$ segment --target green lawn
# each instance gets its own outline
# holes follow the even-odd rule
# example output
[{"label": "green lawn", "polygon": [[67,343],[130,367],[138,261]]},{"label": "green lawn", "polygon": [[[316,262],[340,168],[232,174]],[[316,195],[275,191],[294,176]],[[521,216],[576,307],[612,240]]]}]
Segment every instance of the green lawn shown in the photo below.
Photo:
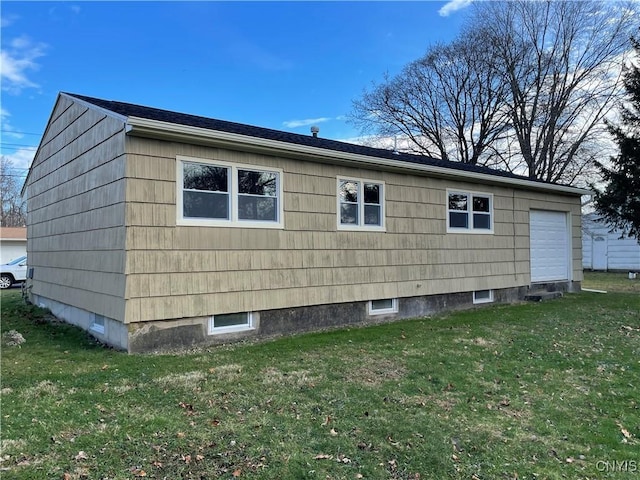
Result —
[{"label": "green lawn", "polygon": [[634,280],[630,280],[628,277],[628,272],[622,273],[594,272],[586,271],[584,272],[585,278],[582,285],[585,288],[615,292],[635,293],[640,294],[640,275]]},{"label": "green lawn", "polygon": [[633,293],[569,294],[555,301],[485,308],[393,324],[297,336],[264,343],[239,344],[170,355],[129,355],[100,347],[75,328],[44,320],[42,310],[22,304],[17,290],[2,293],[2,333],[15,329],[27,340],[22,346],[2,347],[0,478],[7,479],[186,479],[243,478],[286,479],[564,479],[637,478],[640,467],[640,295]]}]

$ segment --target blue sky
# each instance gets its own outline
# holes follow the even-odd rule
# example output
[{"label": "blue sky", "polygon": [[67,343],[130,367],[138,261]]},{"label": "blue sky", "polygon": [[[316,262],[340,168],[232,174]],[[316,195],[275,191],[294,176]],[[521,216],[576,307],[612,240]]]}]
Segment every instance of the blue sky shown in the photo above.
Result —
[{"label": "blue sky", "polygon": [[429,44],[450,39],[462,28],[463,10],[471,0],[416,2],[83,2],[23,2],[3,1],[1,14],[2,36],[1,93],[2,153],[12,160],[19,173],[24,174],[35,151],[59,91],[128,102],[299,133],[308,133],[311,123],[319,125],[322,137],[341,140],[355,137],[359,133],[345,120],[354,99],[374,83],[382,81],[385,71],[392,75],[425,52]]}]

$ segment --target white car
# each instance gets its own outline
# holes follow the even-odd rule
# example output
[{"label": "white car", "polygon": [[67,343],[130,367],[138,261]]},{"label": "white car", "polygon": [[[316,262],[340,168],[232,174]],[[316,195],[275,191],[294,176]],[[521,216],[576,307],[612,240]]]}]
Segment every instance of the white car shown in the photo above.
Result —
[{"label": "white car", "polygon": [[6,289],[10,287],[15,283],[20,283],[26,281],[27,269],[27,256],[22,256],[13,260],[6,264],[0,265],[0,289]]}]

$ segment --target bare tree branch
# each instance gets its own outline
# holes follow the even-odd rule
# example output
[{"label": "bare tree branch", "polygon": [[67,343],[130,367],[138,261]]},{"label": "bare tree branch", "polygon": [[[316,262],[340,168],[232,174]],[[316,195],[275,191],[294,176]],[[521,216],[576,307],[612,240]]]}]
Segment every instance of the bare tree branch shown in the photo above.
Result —
[{"label": "bare tree branch", "polygon": [[26,225],[26,206],[20,194],[21,186],[16,175],[12,162],[3,155],[0,159],[0,202],[2,206],[0,214],[0,226],[7,227],[21,227]]},{"label": "bare tree branch", "polygon": [[620,77],[625,56],[630,49],[629,40],[638,25],[637,3],[549,0],[540,1],[512,0],[507,2],[475,2],[462,34],[451,43],[432,46],[422,58],[411,63],[396,77],[387,79],[355,101],[351,120],[363,130],[384,136],[401,136],[408,139],[410,151],[449,160],[498,167],[536,179],[573,184],[582,175],[593,167],[601,148],[597,140],[608,135],[603,121],[622,97]]}]

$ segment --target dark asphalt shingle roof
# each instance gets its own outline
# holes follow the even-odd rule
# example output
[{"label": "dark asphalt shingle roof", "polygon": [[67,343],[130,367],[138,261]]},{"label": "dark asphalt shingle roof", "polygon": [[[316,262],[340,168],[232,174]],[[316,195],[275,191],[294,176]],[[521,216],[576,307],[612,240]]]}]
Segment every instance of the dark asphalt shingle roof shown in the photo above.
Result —
[{"label": "dark asphalt shingle roof", "polygon": [[533,180],[529,178],[485,167],[442,160],[425,156],[394,152],[390,150],[370,147],[312,136],[281,131],[199,116],[181,113],[116,101],[106,100],[70,93],[65,94],[126,117],[137,117],[146,119],[231,133],[306,146],[316,147],[339,152],[356,154],[417,164],[426,165],[461,171],[478,173],[507,178]]}]

